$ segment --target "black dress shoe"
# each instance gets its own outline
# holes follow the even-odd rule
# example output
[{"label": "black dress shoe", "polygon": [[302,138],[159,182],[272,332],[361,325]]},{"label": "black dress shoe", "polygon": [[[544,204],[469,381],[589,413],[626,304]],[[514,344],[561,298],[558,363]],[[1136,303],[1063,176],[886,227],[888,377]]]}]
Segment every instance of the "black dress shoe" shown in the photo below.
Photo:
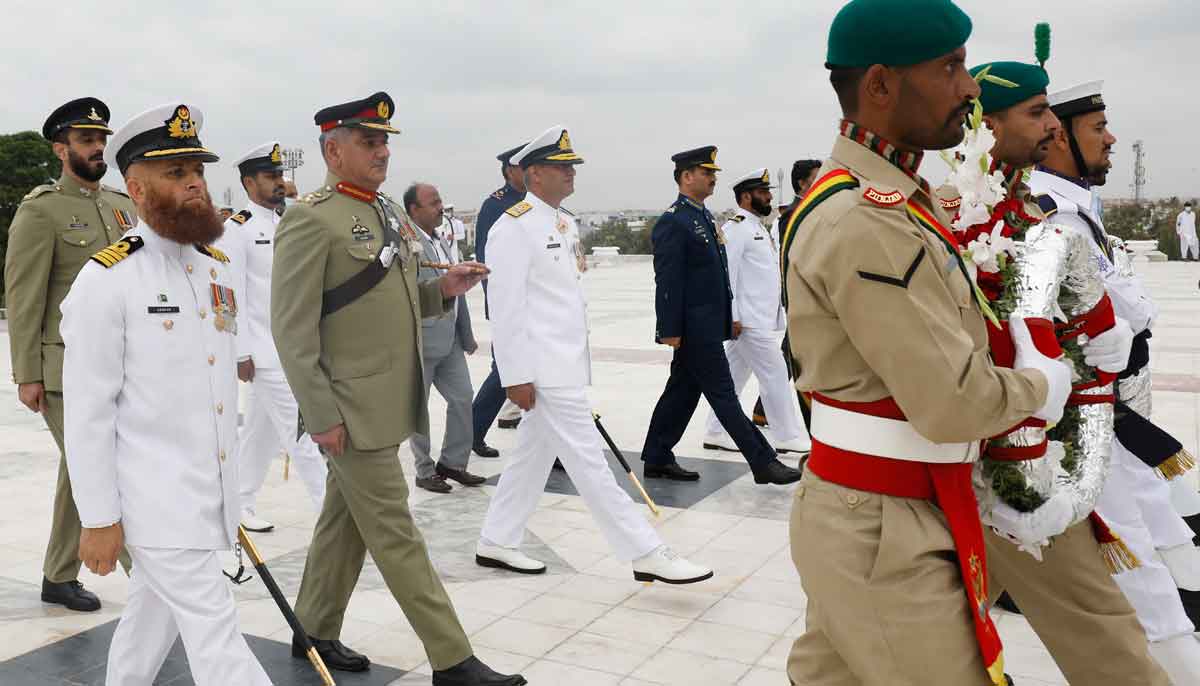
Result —
[{"label": "black dress shoe", "polygon": [[528,683],[522,675],[505,675],[497,673],[473,655],[459,664],[444,670],[434,671],[432,677],[432,686],[524,686]]},{"label": "black dress shoe", "polygon": [[798,469],[792,468],[785,465],[777,459],[772,458],[770,462],[760,468],[753,470],[755,484],[773,484],[782,485],[797,482],[802,476],[802,472]]},{"label": "black dress shoe", "polygon": [[474,445],[472,449],[474,453],[480,457],[487,458],[495,458],[499,457],[500,453],[499,451],[483,442],[479,442]]},{"label": "black dress shoe", "polygon": [[42,602],[60,604],[71,610],[82,612],[92,612],[101,609],[101,603],[98,597],[93,593],[84,589],[83,585],[78,580],[73,580],[59,583],[51,582],[44,576],[41,596]]},{"label": "black dress shoe", "polygon": [[644,464],[644,479],[658,478],[679,481],[698,481],[701,475],[697,472],[684,469],[676,462],[659,465]]},{"label": "black dress shoe", "polygon": [[[325,640],[309,637],[309,639],[328,668],[334,670],[352,672],[360,672],[368,670],[370,666],[370,661],[367,657],[348,648],[338,640]],[[292,654],[294,658],[306,659],[307,655],[298,641],[294,636],[292,646]]]},{"label": "black dress shoe", "polygon": [[465,470],[452,469],[439,464],[435,466],[436,474],[444,479],[453,480],[465,486],[477,486],[487,481],[485,477],[469,473]]},{"label": "black dress shoe", "polygon": [[497,424],[500,429],[516,429],[522,419],[519,417],[515,419],[502,419],[498,420]]},{"label": "black dress shoe", "polygon": [[418,477],[415,481],[416,486],[425,490],[442,494],[451,492],[453,489],[439,472],[430,477]]}]

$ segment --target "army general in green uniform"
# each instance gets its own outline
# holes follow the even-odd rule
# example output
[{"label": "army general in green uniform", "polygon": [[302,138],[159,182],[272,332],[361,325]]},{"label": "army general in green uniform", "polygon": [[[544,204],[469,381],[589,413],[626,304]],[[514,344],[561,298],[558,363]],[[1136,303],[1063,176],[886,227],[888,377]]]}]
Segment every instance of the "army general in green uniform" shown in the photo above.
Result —
[{"label": "army general in green uniform", "polygon": [[[103,154],[109,134],[109,109],[102,101],[89,97],[71,101],[51,112],[42,129],[43,136],[52,142],[55,155],[62,161],[62,177],[56,182],[36,187],[24,197],[10,226],[5,275],[12,372],[22,404],[42,415],[58,447],[60,458],[52,525],[43,568],[42,600],[80,611],[94,611],[101,608],[98,596],[84,589],[77,579],[81,565],[78,555],[80,523],[63,454],[63,414],[62,373],[64,346],[59,330],[61,318],[60,305],[82,267],[96,251],[115,242],[137,222],[133,203],[126,194],[99,184],[107,169]],[[122,554],[122,563],[128,571],[128,557]]]},{"label": "army general in green uniform", "polygon": [[[421,357],[421,318],[440,314],[487,273],[479,263],[460,263],[439,279],[417,284],[420,241],[403,209],[377,190],[387,175],[393,101],[386,93],[377,93],[368,98],[323,109],[314,116],[321,133],[321,150],[329,170],[325,185],[288,209],[277,230],[273,263],[271,327],[284,371],[298,402],[304,426],[328,459],[327,493],[316,525],[295,611],[328,666],[353,672],[369,668],[369,660],[339,642],[344,615],[368,550],[426,650],[436,686],[518,686],[527,682],[520,675],[498,675],[475,657],[407,506],[408,490],[397,455],[399,445],[414,433],[429,433]],[[294,643],[293,655],[304,656]]]}]

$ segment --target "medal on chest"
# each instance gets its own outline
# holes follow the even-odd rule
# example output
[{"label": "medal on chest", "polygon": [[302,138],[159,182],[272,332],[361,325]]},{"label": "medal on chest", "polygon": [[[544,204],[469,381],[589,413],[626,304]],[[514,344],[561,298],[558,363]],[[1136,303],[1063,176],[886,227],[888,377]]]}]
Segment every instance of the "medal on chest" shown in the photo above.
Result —
[{"label": "medal on chest", "polygon": [[210,294],[214,316],[214,326],[219,331],[226,331],[232,334],[236,334],[237,330],[236,318],[238,310],[233,289],[214,282],[210,284]]},{"label": "medal on chest", "polygon": [[351,228],[352,237],[356,241],[369,241],[372,237],[371,230],[362,224],[360,220],[356,215],[352,215],[351,218],[354,223]]}]

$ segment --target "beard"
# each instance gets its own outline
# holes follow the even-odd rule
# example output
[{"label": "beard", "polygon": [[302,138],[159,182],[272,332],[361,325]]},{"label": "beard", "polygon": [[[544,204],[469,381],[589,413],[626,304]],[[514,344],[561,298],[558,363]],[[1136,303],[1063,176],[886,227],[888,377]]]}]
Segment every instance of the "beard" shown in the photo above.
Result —
[{"label": "beard", "polygon": [[222,236],[224,229],[220,216],[212,203],[210,195],[205,191],[202,203],[181,204],[168,195],[160,193],[154,186],[148,185],[146,189],[146,199],[144,204],[138,208],[139,215],[159,235],[169,240],[182,244],[209,244]]},{"label": "beard", "polygon": [[766,217],[771,214],[772,208],[769,201],[764,201],[757,199],[751,198],[751,208],[754,213],[761,217]]},{"label": "beard", "polygon": [[73,173],[80,178],[92,183],[100,181],[107,171],[107,165],[103,160],[102,153],[98,153],[89,160],[77,155],[73,150],[68,150],[68,166]]}]

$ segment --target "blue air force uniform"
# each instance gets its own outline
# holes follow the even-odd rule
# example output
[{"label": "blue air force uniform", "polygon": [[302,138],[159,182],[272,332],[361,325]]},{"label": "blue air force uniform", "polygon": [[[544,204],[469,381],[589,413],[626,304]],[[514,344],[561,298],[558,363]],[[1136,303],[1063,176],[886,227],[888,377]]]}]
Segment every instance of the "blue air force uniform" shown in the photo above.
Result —
[{"label": "blue air force uniform", "polygon": [[[646,476],[693,481],[699,475],[679,467],[673,452],[703,395],[751,467],[759,483],[786,483],[799,479],[799,472],[779,463],[771,446],[743,412],[734,388],[723,343],[732,338],[732,297],[724,239],[712,215],[703,205],[681,194],[659,219],[652,232],[656,289],[656,341],[678,337],[683,341],[674,352],[669,378],[653,413],[642,453]],[[715,147],[709,146],[673,155],[677,171],[701,167],[717,171]]]}]

